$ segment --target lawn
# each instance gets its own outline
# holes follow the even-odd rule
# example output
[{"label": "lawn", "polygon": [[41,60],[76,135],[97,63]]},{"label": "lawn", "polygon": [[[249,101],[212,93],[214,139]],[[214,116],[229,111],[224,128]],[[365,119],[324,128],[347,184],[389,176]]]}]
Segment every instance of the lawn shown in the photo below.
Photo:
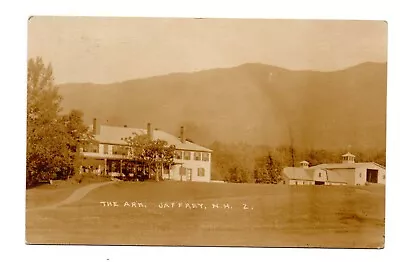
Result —
[{"label": "lawn", "polygon": [[54,181],[54,184],[43,184],[39,186],[26,190],[26,208],[28,209],[42,207],[52,205],[57,203],[63,200],[73,193],[72,192],[86,185],[101,182],[108,181],[111,179],[103,178],[99,178],[92,175],[86,175],[82,177],[80,184],[73,179],[62,181]]},{"label": "lawn", "polygon": [[33,243],[122,245],[174,245],[207,246],[257,246],[280,247],[320,247],[375,248],[383,246],[384,239],[385,191],[384,187],[302,186],[241,184],[219,184],[180,182],[118,182],[94,190],[80,201],[50,210],[42,210],[27,212],[27,242]]},{"label": "lawn", "polygon": [[51,205],[59,202],[68,197],[75,190],[85,185],[82,184],[70,184],[64,183],[66,184],[59,184],[55,185],[45,184],[39,186],[31,189],[28,189],[26,193],[26,205],[27,209],[41,207]]}]

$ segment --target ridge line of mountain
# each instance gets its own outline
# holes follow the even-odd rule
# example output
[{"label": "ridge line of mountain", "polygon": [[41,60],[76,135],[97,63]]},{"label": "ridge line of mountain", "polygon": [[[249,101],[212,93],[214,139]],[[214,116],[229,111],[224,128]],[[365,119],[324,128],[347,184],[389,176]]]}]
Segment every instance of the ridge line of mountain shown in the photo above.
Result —
[{"label": "ridge line of mountain", "polygon": [[290,69],[278,66],[261,63],[254,62],[244,63],[236,66],[226,67],[218,67],[206,69],[196,70],[198,71],[176,72],[171,72],[171,73],[149,76],[134,78],[120,81],[116,81],[107,83],[83,82],[71,82],[57,83],[56,86],[75,85],[84,85],[103,86],[119,84],[124,84],[133,81],[142,81],[150,79],[181,75],[189,75],[199,73],[203,73],[216,70],[230,70],[248,66],[260,66],[273,68],[276,70],[282,71],[299,72],[303,72],[330,73],[344,71],[363,66],[364,65],[386,65],[387,67],[387,62],[376,62],[368,61],[360,63],[340,69],[334,70],[327,70],[327,71],[311,69]]}]

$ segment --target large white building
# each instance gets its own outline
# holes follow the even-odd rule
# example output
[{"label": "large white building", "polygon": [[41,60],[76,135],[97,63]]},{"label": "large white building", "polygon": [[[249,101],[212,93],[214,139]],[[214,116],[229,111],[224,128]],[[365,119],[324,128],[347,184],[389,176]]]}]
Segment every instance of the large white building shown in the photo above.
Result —
[{"label": "large white building", "polygon": [[154,140],[160,139],[165,141],[170,145],[174,145],[176,149],[175,153],[174,164],[168,167],[163,167],[162,176],[165,179],[184,181],[189,181],[210,182],[211,178],[211,150],[186,140],[184,127],[181,127],[180,138],[161,130],[153,129],[149,122],[147,129],[101,125],[94,118],[93,123],[90,127],[94,134],[97,144],[92,144],[81,150],[84,157],[84,162],[104,174],[115,175],[119,175],[125,172],[125,163],[129,163],[127,143],[122,139],[131,137],[135,134],[140,135],[147,134]]},{"label": "large white building", "polygon": [[310,167],[308,161],[301,161],[301,167],[285,167],[282,172],[284,180],[283,183],[291,185],[355,185],[378,184],[386,184],[386,172],[385,167],[373,162],[356,163],[354,154],[347,153],[342,156],[342,163],[336,163],[322,164]]}]

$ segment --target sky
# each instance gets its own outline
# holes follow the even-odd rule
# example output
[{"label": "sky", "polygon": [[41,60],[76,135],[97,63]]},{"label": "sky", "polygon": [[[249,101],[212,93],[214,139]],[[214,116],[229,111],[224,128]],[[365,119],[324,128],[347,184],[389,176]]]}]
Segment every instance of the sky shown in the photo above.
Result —
[{"label": "sky", "polygon": [[365,62],[387,62],[387,25],[384,21],[284,20],[250,19],[195,19],[173,18],[122,18],[100,17],[32,17],[28,22],[28,58],[41,56],[45,62],[52,64],[56,83],[86,82],[97,83],[111,83],[178,72],[191,72],[214,68],[234,67],[246,63],[262,63],[294,70],[307,70],[330,71],[338,70]]}]

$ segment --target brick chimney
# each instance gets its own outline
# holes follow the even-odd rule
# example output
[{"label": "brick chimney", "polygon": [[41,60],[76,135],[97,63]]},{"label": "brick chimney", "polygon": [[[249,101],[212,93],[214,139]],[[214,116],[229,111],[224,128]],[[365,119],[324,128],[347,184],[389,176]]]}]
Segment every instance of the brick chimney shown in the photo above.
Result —
[{"label": "brick chimney", "polygon": [[181,126],[180,133],[180,137],[181,143],[185,143],[186,141],[185,133],[185,129],[184,126]]},{"label": "brick chimney", "polygon": [[93,134],[95,135],[99,135],[100,131],[100,127],[96,118],[93,118]]},{"label": "brick chimney", "polygon": [[147,126],[147,134],[151,140],[152,138],[153,140],[153,131],[151,123],[148,123]]}]

